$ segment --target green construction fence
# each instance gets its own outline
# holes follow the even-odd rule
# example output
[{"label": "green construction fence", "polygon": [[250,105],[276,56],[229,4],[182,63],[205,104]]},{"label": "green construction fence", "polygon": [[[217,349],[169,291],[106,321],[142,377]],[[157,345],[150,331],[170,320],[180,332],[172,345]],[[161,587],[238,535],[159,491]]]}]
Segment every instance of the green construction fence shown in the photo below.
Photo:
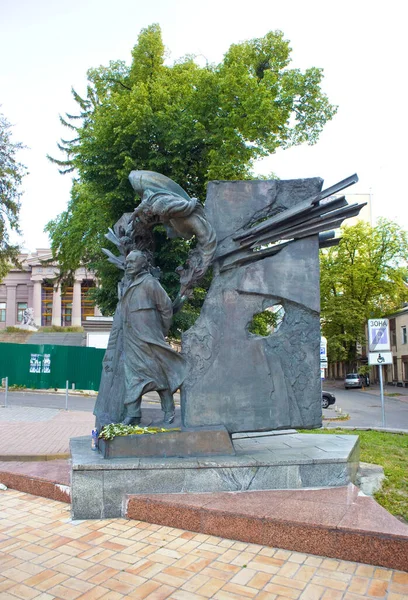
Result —
[{"label": "green construction fence", "polygon": [[76,390],[99,390],[102,367],[102,362],[105,350],[101,349],[75,346],[45,345],[40,345],[0,343],[0,378],[8,378],[8,385],[18,385],[33,389],[65,388],[68,380],[70,389],[74,385]]}]

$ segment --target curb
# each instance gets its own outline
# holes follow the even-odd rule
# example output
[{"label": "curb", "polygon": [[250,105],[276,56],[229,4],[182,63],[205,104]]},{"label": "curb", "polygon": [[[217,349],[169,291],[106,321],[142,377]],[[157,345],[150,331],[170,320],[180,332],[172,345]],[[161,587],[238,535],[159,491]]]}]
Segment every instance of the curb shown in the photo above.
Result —
[{"label": "curb", "polygon": [[71,491],[70,486],[52,481],[46,479],[42,477],[37,477],[22,473],[16,473],[0,470],[0,481],[8,488],[27,493],[29,494],[67,503],[71,504]]},{"label": "curb", "polygon": [[49,461],[65,459],[70,459],[70,453],[62,453],[60,454],[34,454],[26,455],[28,454],[18,455],[0,455],[0,462],[24,462],[45,461]]},{"label": "curb", "polygon": [[401,429],[377,427],[357,426],[337,426],[336,429],[346,429],[352,431],[374,431],[390,433],[399,434],[408,434],[408,429]]}]

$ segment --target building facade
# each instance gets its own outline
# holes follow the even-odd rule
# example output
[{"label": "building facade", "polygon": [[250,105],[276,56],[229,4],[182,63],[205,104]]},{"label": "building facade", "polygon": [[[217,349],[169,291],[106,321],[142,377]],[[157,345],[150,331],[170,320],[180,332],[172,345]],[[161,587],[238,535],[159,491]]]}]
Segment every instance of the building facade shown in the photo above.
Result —
[{"label": "building facade", "polygon": [[[383,365],[383,377],[385,383],[401,386],[408,387],[408,306],[391,315],[385,315],[389,319],[390,331],[390,339],[393,364]],[[347,369],[344,362],[329,363],[328,378],[339,379],[344,379],[347,372],[355,371],[356,372],[363,366],[368,365],[368,348],[364,346],[360,346],[360,351],[354,369]],[[379,382],[379,371],[377,366],[370,367],[370,376],[372,382]],[[368,331],[366,327],[366,335],[368,338]]]},{"label": "building facade", "polygon": [[391,348],[393,356],[393,364],[387,367],[387,376],[388,381],[392,381],[404,385],[408,385],[408,305],[401,310],[389,316],[391,344]]},{"label": "building facade", "polygon": [[23,313],[26,308],[33,308],[34,314],[34,320],[37,326],[81,326],[88,317],[98,316],[101,314],[90,298],[89,293],[90,289],[96,285],[94,274],[83,267],[75,271],[73,285],[60,287],[57,282],[59,271],[58,265],[52,262],[52,255],[50,249],[38,249],[34,252],[20,255],[21,269],[13,268],[7,275],[0,284],[0,329],[21,324],[23,320]]}]

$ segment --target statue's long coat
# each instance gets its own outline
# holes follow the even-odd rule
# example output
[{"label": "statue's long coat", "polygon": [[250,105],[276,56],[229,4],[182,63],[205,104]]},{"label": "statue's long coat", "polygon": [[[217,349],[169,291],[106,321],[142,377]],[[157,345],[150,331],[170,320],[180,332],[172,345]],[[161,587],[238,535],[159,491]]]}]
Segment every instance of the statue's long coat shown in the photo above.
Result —
[{"label": "statue's long coat", "polygon": [[156,278],[148,273],[140,273],[127,289],[121,301],[123,333],[125,384],[126,393],[124,400],[125,404],[133,402],[144,393],[154,390],[162,390],[167,389],[173,392],[178,389],[185,377],[185,362],[181,355],[171,348],[164,338],[170,327],[173,313],[171,300]]},{"label": "statue's long coat", "polygon": [[140,394],[150,390],[167,389],[174,391],[180,386],[185,377],[186,368],[184,359],[166,343],[165,339],[171,320],[172,312],[171,301],[158,281],[148,274],[144,273],[139,275],[126,291],[117,305],[107,348],[104,359],[100,386],[94,410],[98,430],[105,424],[121,422],[125,415],[125,402],[133,402]]}]

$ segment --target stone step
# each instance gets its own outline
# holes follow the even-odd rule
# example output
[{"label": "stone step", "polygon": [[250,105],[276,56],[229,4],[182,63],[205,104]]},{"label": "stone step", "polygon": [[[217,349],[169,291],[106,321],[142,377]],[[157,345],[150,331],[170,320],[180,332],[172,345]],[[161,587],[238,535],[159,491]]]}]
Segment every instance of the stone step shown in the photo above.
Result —
[{"label": "stone step", "polygon": [[83,327],[85,332],[108,332],[111,330],[112,326],[112,322],[87,321],[83,321]]},{"label": "stone step", "polygon": [[318,489],[231,492],[191,494],[185,493],[177,494],[127,495],[125,517],[154,524],[167,526],[225,538],[350,561],[356,561],[401,570],[408,570],[408,527],[390,514],[370,497],[362,495],[353,484],[341,487]]},{"label": "stone step", "polygon": [[43,457],[45,460],[36,460],[37,457],[30,456],[31,460],[27,460],[27,457],[23,457],[21,461],[12,460],[0,461],[0,482],[9,488],[54,500],[70,503],[70,467],[69,460],[65,459],[50,460],[50,456]]}]

